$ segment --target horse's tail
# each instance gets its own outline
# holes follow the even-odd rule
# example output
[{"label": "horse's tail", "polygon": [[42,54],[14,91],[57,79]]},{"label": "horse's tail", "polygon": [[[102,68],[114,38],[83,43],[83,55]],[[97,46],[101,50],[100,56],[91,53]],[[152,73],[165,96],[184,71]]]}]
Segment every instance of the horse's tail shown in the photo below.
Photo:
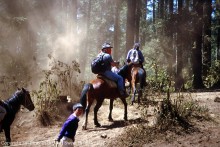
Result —
[{"label": "horse's tail", "polygon": [[88,84],[85,84],[83,89],[81,93],[80,102],[83,106],[85,110],[86,107],[87,97],[87,92],[94,87],[92,85],[91,83],[86,83]]},{"label": "horse's tail", "polygon": [[140,87],[143,88],[144,86],[144,82],[145,78],[144,71],[141,67],[138,71],[138,76],[140,84]]}]

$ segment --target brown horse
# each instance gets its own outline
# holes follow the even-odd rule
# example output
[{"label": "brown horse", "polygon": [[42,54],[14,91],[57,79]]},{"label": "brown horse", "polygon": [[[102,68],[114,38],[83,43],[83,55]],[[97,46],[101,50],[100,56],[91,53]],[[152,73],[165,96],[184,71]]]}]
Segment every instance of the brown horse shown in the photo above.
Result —
[{"label": "brown horse", "polygon": [[[138,94],[138,104],[140,104],[140,100],[142,96],[142,91],[145,85],[145,77],[146,75],[144,70],[142,70],[144,69],[140,67],[142,66],[138,64],[133,64],[131,68],[131,75],[130,79],[127,80],[131,83],[130,84],[132,95],[131,102],[132,106],[135,101],[135,95]],[[137,85],[139,82],[140,86],[138,87]]]},{"label": "brown horse", "polygon": [[[110,99],[110,105],[109,110],[110,110],[108,118],[111,122],[113,120],[112,117],[113,101],[117,98],[119,97],[122,101],[124,105],[124,120],[127,120],[127,103],[125,98],[120,98],[116,83],[111,81],[111,82],[102,76],[97,76],[97,78],[93,80],[89,83],[84,85],[84,87],[81,94],[80,102],[85,108],[85,120],[83,124],[83,129],[87,129],[88,117],[88,113],[89,115],[90,108],[94,100],[96,99],[96,104],[94,108],[94,122],[95,126],[99,127],[101,126],[98,121],[97,117],[97,113],[103,102],[105,98]],[[121,68],[118,74],[120,75],[125,79],[131,79],[131,67],[130,65],[126,65],[122,68]]]}]

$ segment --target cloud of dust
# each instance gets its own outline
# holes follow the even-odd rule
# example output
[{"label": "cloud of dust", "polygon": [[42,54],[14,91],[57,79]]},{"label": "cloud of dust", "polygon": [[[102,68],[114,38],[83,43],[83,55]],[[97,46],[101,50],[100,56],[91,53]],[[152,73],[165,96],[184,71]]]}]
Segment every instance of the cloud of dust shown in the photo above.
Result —
[{"label": "cloud of dust", "polygon": [[[78,49],[81,44],[85,39],[84,33],[77,34],[77,31],[84,30],[84,25],[80,26],[76,24],[79,23],[73,21],[72,7],[69,5],[70,1],[64,4],[64,0],[56,1],[43,1],[37,2],[30,0],[26,0],[25,3],[20,1],[13,1],[17,4],[14,6],[19,6],[19,11],[20,13],[15,15],[15,17],[9,12],[13,10],[7,8],[7,3],[10,3],[5,1],[5,6],[1,5],[0,9],[5,9],[4,11],[5,13],[0,15],[0,30],[1,32],[0,37],[2,38],[0,41],[0,50],[1,54],[3,52],[3,48],[7,50],[7,56],[17,56],[25,48],[25,44],[22,44],[22,40],[24,43],[24,39],[31,39],[25,42],[30,43],[34,53],[32,53],[35,57],[38,67],[40,67],[40,70],[45,69],[49,69],[51,61],[48,57],[49,54],[56,59],[66,63],[70,63],[74,60],[79,61],[79,52],[84,52],[82,47],[80,50]],[[25,19],[21,22],[21,26],[25,23],[26,28],[17,28],[12,22],[13,18],[22,16]],[[39,71],[34,75],[36,79],[32,79],[32,83],[36,83],[37,86],[39,82],[42,79],[39,74],[41,72]],[[28,32],[28,37],[24,38],[24,32]],[[29,60],[24,62],[31,62],[29,58]],[[28,51],[24,53],[28,55]],[[3,47],[1,44],[6,44]],[[79,21],[83,24],[82,20]]]}]

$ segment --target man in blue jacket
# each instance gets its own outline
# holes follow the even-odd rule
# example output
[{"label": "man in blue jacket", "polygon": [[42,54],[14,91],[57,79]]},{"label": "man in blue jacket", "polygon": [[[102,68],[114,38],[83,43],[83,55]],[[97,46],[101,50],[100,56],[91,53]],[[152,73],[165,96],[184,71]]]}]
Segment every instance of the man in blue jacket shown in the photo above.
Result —
[{"label": "man in blue jacket", "polygon": [[103,61],[105,65],[106,68],[104,72],[100,73],[102,74],[108,78],[109,79],[116,82],[118,87],[118,92],[119,90],[120,96],[121,98],[125,98],[129,96],[126,92],[125,88],[124,84],[125,86],[125,84],[123,79],[124,78],[119,75],[111,71],[112,66],[113,66],[117,65],[117,61],[116,63],[112,58],[111,54],[112,50],[113,47],[108,43],[104,43],[102,46],[101,52],[97,55],[99,56],[103,56]]},{"label": "man in blue jacket", "polygon": [[83,114],[83,106],[79,103],[78,103],[73,106],[73,112],[64,123],[62,127],[58,137],[56,141],[60,142],[61,141],[63,147],[73,147],[73,144],[75,140],[75,135],[78,127],[79,117],[79,116]]}]

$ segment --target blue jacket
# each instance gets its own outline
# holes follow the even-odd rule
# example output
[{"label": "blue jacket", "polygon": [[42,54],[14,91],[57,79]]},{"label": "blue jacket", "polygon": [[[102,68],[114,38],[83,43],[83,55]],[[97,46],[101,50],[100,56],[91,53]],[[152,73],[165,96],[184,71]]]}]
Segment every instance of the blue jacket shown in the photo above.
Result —
[{"label": "blue jacket", "polygon": [[[103,55],[103,61],[106,67],[106,70],[111,71],[111,68],[113,68],[111,67],[111,62],[114,62],[111,55],[103,52],[102,52],[97,55],[100,56]],[[104,55],[103,54],[104,54]]]},{"label": "blue jacket", "polygon": [[74,142],[74,139],[78,126],[79,119],[75,116],[72,114],[71,114],[65,122],[62,127],[59,135],[57,140],[59,141],[61,140],[63,136],[73,139]]}]

